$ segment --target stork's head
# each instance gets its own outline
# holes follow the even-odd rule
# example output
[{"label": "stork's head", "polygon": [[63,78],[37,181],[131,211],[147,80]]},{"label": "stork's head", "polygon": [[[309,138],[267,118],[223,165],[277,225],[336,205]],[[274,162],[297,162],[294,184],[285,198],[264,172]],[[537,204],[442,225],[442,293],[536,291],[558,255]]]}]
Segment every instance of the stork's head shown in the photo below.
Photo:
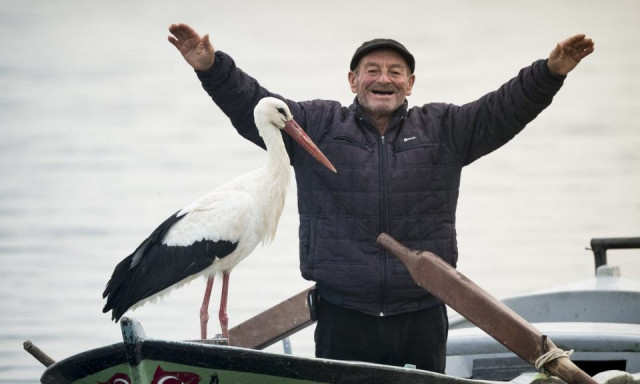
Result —
[{"label": "stork's head", "polygon": [[254,117],[256,125],[261,133],[267,129],[280,129],[286,132],[308,152],[322,164],[333,172],[337,172],[335,168],[331,163],[294,119],[286,103],[279,99],[271,97],[265,97],[259,101],[254,110]]}]

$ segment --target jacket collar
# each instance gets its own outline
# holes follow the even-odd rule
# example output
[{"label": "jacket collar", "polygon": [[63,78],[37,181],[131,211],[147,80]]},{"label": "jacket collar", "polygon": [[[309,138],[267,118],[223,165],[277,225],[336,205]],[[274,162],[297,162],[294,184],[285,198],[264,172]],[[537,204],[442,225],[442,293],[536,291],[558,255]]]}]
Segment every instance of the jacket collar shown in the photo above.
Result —
[{"label": "jacket collar", "polygon": [[[374,125],[366,114],[362,106],[360,105],[356,96],[353,103],[350,107],[351,110],[354,111],[354,115],[357,121],[362,122],[369,127],[377,131]],[[407,114],[408,108],[408,102],[406,99],[403,104],[394,112],[387,131],[388,132],[395,128],[397,126],[401,124]]]}]

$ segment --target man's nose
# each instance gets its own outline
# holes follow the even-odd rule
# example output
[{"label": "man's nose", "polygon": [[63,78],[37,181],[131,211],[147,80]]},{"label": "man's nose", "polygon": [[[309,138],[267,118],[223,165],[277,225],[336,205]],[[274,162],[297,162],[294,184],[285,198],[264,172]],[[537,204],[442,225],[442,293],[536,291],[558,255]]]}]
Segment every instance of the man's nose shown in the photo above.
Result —
[{"label": "man's nose", "polygon": [[389,77],[387,72],[381,72],[381,73],[378,79],[377,80],[378,82],[389,83],[390,81],[390,77]]}]

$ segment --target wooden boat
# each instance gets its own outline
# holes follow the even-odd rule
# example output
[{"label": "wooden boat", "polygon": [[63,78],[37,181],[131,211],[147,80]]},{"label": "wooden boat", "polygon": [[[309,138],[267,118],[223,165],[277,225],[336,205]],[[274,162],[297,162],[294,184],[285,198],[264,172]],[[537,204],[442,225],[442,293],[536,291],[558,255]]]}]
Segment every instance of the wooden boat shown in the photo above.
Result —
[{"label": "wooden boat", "polygon": [[[315,383],[443,383],[473,384],[490,383],[562,383],[557,378],[537,373],[534,368],[464,318],[455,315],[450,318],[450,329],[447,350],[447,371],[444,375],[411,368],[303,357],[267,352],[255,349],[265,347],[312,323],[304,302],[307,292],[302,292],[283,303],[230,330],[231,338],[237,340],[235,347],[198,342],[165,341],[146,337],[140,324],[128,317],[121,320],[123,342],[84,352],[52,364],[46,369],[41,378],[42,383],[262,383],[306,384]],[[591,376],[602,377],[598,382],[607,382],[607,375],[618,382],[640,383],[640,373],[631,376],[625,372],[640,372],[640,282],[620,277],[613,267],[606,266],[606,249],[619,248],[619,239],[605,239],[604,253],[597,238],[592,244],[596,257],[596,278],[548,291],[504,300],[506,304],[554,341],[561,349],[574,349],[571,360]],[[630,244],[640,248],[640,238],[632,238]],[[274,321],[274,316],[285,316],[290,322]]]},{"label": "wooden boat", "polygon": [[236,347],[206,344],[194,342],[173,342],[146,338],[140,324],[130,318],[122,318],[121,323],[124,342],[85,352],[55,363],[46,370],[41,379],[43,383],[155,383],[159,384],[196,383],[223,383],[268,384],[272,383],[295,384],[328,383],[436,383],[487,383],[482,381],[451,378],[444,375],[408,368],[391,367],[373,364],[343,362],[330,360],[298,357]]}]

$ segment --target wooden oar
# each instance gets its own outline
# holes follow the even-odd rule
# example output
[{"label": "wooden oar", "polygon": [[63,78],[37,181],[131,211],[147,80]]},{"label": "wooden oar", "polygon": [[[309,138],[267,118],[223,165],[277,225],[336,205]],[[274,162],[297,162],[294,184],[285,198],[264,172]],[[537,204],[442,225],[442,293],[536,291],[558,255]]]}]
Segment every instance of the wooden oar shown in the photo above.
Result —
[{"label": "wooden oar", "polygon": [[53,365],[56,362],[44,352],[40,348],[35,345],[29,340],[22,343],[25,350],[46,367]]},{"label": "wooden oar", "polygon": [[[427,290],[523,359],[534,365],[537,359],[548,351],[557,349],[553,342],[540,333],[541,332],[512,310],[478,286],[439,257],[430,252],[411,250],[399,243],[387,234],[382,233],[377,240],[382,247],[400,259],[405,265],[416,283]],[[574,364],[569,358],[564,355],[545,364],[543,368],[570,384],[587,383],[596,384],[597,382]]]},{"label": "wooden oar", "polygon": [[263,349],[308,326],[313,324],[306,303],[307,296],[309,288],[242,323],[234,327],[229,330],[229,345],[255,349]]}]

